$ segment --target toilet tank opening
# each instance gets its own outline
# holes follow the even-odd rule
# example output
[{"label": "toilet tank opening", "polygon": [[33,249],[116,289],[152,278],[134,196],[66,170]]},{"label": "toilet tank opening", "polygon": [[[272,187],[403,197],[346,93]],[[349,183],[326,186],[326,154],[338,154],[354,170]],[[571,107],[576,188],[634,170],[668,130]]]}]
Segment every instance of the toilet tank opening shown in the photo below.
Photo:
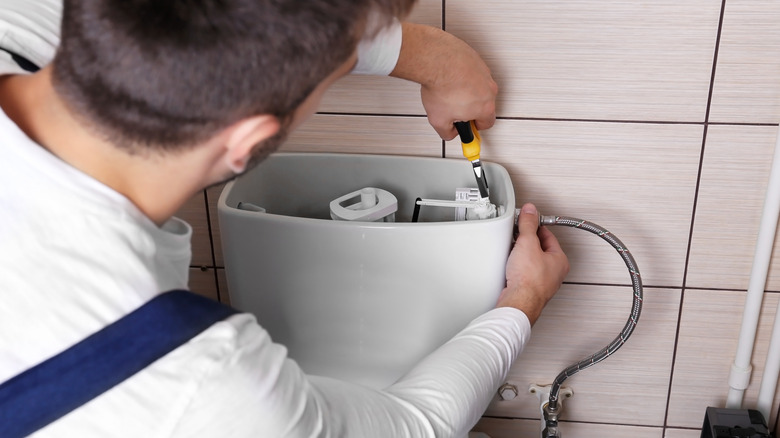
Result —
[{"label": "toilet tank opening", "polygon": [[[257,167],[230,184],[229,195],[225,201],[225,207],[238,208],[239,203],[254,209],[263,209],[267,214],[313,219],[331,220],[330,202],[347,194],[369,186],[388,192],[396,198],[398,208],[395,214],[395,222],[412,223],[417,198],[454,201],[457,189],[475,187],[471,164],[462,159],[368,155],[279,153],[272,155]],[[504,168],[494,163],[484,163],[485,171],[490,181],[490,202],[502,211],[512,212],[514,208],[514,195],[508,174]],[[420,209],[419,222],[449,222],[457,220],[453,209],[430,207]]]}]

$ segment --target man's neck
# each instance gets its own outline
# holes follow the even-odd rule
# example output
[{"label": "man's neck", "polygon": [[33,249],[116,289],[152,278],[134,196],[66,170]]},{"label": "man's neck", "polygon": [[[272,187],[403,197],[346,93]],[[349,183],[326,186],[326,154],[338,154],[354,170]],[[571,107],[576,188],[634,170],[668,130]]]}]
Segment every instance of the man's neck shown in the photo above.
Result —
[{"label": "man's neck", "polygon": [[[0,76],[0,106],[10,119],[35,142],[70,165],[87,174],[130,199],[142,212],[159,225],[166,221],[195,193],[205,185],[202,179],[209,171],[207,167],[205,152],[180,153],[167,155],[161,153],[131,154],[109,143],[75,117],[53,88],[51,78],[51,66],[31,75]],[[202,173],[197,174],[199,166]]]}]

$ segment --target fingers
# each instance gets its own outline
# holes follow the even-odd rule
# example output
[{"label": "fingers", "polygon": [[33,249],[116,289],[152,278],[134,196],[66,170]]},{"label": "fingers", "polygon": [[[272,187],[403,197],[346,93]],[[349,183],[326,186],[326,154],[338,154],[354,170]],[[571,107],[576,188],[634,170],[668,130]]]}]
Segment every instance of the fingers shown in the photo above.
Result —
[{"label": "fingers", "polygon": [[495,111],[493,113],[481,118],[474,119],[476,128],[480,131],[490,129],[495,124],[496,116]]},{"label": "fingers", "polygon": [[[452,140],[458,136],[458,132],[454,126],[455,122],[461,120],[452,121],[448,120],[444,122],[433,121],[429,116],[429,122],[434,129],[441,138],[446,141]],[[491,128],[495,123],[496,117],[495,112],[479,118],[473,119],[476,127],[479,132]],[[463,120],[472,120],[472,118],[463,118]]]},{"label": "fingers", "polygon": [[561,246],[554,234],[548,229],[544,227],[540,227],[537,232],[541,247],[544,252],[563,253]]},{"label": "fingers", "polygon": [[541,226],[538,232],[541,247],[547,257],[549,257],[552,262],[550,266],[553,270],[553,272],[559,279],[562,282],[569,272],[570,266],[567,255],[564,252],[557,239],[550,230]]},{"label": "fingers", "polygon": [[489,129],[494,126],[496,119],[496,104],[495,100],[498,92],[498,87],[494,81],[491,81],[491,85],[490,87],[493,93],[493,98],[489,101],[486,104],[478,114],[474,118],[476,128],[481,131]]},{"label": "fingers", "polygon": [[526,202],[521,209],[520,215],[518,219],[518,227],[519,235],[518,240],[537,236],[537,231],[539,227],[539,216],[535,205]]},{"label": "fingers", "polygon": [[527,203],[522,207],[520,216],[518,220],[518,225],[519,233],[518,242],[522,239],[527,240],[534,237],[542,251],[554,260],[553,265],[559,267],[561,279],[568,273],[569,269],[568,259],[555,235],[547,228],[539,226],[539,215],[537,209],[533,204]]},{"label": "fingers", "polygon": [[[451,140],[457,136],[457,132],[454,126],[454,122],[473,120],[478,131],[490,129],[495,124],[496,118],[495,96],[489,92],[480,94],[472,89],[479,88],[475,86],[467,89],[469,94],[460,91],[454,86],[437,89],[421,86],[421,95],[423,106],[428,116],[428,120],[430,124],[443,140],[447,141]],[[487,94],[492,97],[485,98],[483,94]]]},{"label": "fingers", "polygon": [[563,252],[559,243],[551,231],[539,225],[539,213],[533,204],[527,203],[521,208],[518,220],[519,237],[507,261],[506,271],[507,285],[499,298],[497,307],[506,306],[518,308],[527,315],[532,324],[539,316],[545,305],[559,289],[569,270],[568,258]]},{"label": "fingers", "polygon": [[490,79],[486,81],[489,91],[485,93],[491,97],[484,101],[484,105],[480,108],[472,118],[475,122],[476,128],[481,131],[489,129],[494,126],[496,119],[496,100],[498,92],[498,86],[488,71],[487,75]]},{"label": "fingers", "polygon": [[458,134],[456,129],[454,126],[454,122],[449,122],[435,125],[431,122],[432,126],[437,133],[443,140],[448,141],[454,139]]}]

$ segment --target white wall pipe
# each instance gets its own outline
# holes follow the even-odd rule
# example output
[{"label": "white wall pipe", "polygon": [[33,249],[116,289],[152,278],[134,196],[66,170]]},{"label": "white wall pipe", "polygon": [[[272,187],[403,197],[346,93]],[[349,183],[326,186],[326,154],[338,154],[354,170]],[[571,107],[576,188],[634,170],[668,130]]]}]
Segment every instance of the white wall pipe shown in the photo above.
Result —
[{"label": "white wall pipe", "polygon": [[[765,419],[769,419],[770,412],[775,396],[780,368],[780,302],[776,311],[772,335],[770,341],[769,350],[766,360],[757,403],[757,409],[763,414]],[[780,167],[780,133],[777,139],[764,208],[764,217],[762,217],[762,228],[765,218],[768,223],[766,227],[771,226],[772,219],[769,215],[774,214],[774,230],[777,226],[777,217],[780,213]],[[774,232],[771,237],[767,234],[768,244],[774,243]],[[771,244],[770,246],[770,257],[771,255]]]},{"label": "white wall pipe", "polygon": [[780,302],[776,311],[774,325],[769,347],[769,351],[766,360],[759,392],[756,409],[762,413],[765,419],[769,420],[778,380],[780,373]]},{"label": "white wall pipe", "polygon": [[[741,409],[744,391],[748,386],[752,369],[751,360],[766,281],[780,212],[780,145],[780,132],[776,140],[775,150],[765,197],[765,201],[756,244],[753,264],[743,313],[743,317],[737,350],[731,369],[729,380],[730,389],[727,397],[726,408]],[[777,373],[775,372],[774,383],[767,381],[767,385],[772,385],[772,399],[777,380]],[[780,343],[780,335],[776,339]],[[777,322],[775,328],[779,329]]]}]

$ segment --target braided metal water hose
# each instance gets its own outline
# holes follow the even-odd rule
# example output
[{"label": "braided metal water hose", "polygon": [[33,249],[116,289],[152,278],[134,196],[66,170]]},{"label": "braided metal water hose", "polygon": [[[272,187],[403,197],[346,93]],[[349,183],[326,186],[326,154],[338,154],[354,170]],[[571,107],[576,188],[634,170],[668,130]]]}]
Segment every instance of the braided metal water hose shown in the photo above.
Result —
[{"label": "braided metal water hose", "polygon": [[633,302],[629,318],[619,335],[608,345],[591,356],[580,361],[564,369],[555,379],[551,386],[547,409],[558,412],[558,396],[561,386],[566,379],[580,371],[604,360],[620,348],[629,338],[637,324],[641,311],[643,296],[643,288],[640,274],[634,258],[626,247],[618,238],[602,227],[587,221],[575,218],[560,216],[540,216],[540,225],[566,226],[584,230],[592,233],[600,237],[616,249],[628,268],[633,289]]}]

